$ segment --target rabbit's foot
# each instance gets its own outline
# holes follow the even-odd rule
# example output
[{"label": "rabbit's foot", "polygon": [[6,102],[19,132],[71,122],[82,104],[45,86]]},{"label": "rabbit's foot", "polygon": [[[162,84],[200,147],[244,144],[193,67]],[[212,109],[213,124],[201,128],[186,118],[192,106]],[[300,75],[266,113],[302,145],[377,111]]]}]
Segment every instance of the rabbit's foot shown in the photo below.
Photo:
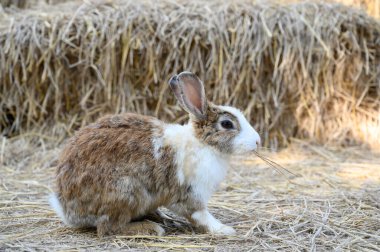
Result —
[{"label": "rabbit's foot", "polygon": [[154,222],[146,220],[142,221],[130,222],[124,225],[120,225],[120,223],[112,223],[106,220],[97,224],[97,231],[99,238],[108,235],[151,235],[162,236],[165,234],[165,230],[158,224]]},{"label": "rabbit's foot", "polygon": [[203,210],[194,212],[191,216],[191,218],[195,223],[196,225],[201,227],[205,229],[209,232],[216,235],[233,235],[236,233],[234,229],[232,227],[222,224],[219,220],[215,219],[215,217],[205,209]]}]

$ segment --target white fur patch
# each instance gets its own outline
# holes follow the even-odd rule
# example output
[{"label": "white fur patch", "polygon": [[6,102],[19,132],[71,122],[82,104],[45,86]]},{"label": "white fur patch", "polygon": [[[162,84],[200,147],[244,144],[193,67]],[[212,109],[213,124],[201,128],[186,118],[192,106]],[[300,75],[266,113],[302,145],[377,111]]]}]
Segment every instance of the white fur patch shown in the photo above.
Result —
[{"label": "white fur patch", "polygon": [[236,117],[239,123],[241,128],[241,132],[234,138],[233,143],[233,149],[234,153],[239,154],[243,154],[257,149],[257,143],[261,142],[259,134],[257,133],[247,120],[241,111],[233,107],[225,106],[218,106],[219,109],[226,111],[230,113]]},{"label": "white fur patch", "polygon": [[178,125],[166,125],[164,132],[164,144],[172,146],[176,153],[175,156],[175,160],[178,167],[178,171],[177,175],[178,179],[181,184],[185,182],[191,185],[192,189],[195,194],[201,201],[206,202],[208,201],[212,194],[217,188],[226,175],[228,164],[226,156],[222,154],[212,147],[201,143],[194,135],[193,128],[190,123],[184,126]]},{"label": "white fur patch", "polygon": [[212,233],[217,234],[231,235],[235,234],[235,230],[231,227],[225,225],[216,219],[205,209],[205,210],[198,211],[193,213],[191,217],[198,225],[207,227],[208,231]]},{"label": "white fur patch", "polygon": [[65,224],[68,224],[66,220],[65,215],[62,208],[61,204],[55,193],[53,193],[49,195],[49,203],[52,208],[53,208],[56,213],[62,220]]},{"label": "white fur patch", "polygon": [[211,228],[216,229],[222,225],[222,223],[216,219],[206,210],[200,210],[202,211],[197,211],[192,214],[191,216],[193,220],[196,220],[197,224],[200,225],[211,227]]},{"label": "white fur patch", "polygon": [[154,158],[157,160],[161,157],[161,149],[163,145],[163,139],[160,137],[155,137],[152,139],[153,149]]},{"label": "white fur patch", "polygon": [[152,123],[153,125],[156,130],[153,130],[152,138],[151,143],[152,141],[153,151],[153,155],[156,160],[160,159],[162,154],[161,151],[161,150],[163,146],[163,139],[159,129],[160,129],[165,126],[163,122],[157,120],[153,120]]}]

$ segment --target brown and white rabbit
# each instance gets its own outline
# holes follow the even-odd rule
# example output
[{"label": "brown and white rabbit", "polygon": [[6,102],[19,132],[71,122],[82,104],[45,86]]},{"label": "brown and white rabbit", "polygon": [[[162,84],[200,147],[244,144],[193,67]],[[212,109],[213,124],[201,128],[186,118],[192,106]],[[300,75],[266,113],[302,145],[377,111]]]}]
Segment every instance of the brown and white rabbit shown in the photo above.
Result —
[{"label": "brown and white rabbit", "polygon": [[194,226],[203,228],[214,234],[231,235],[235,233],[234,229],[221,223],[211,215],[207,208],[207,203],[212,194],[226,175],[229,155],[237,153],[245,153],[255,150],[260,142],[260,137],[239,110],[232,107],[215,105],[206,99],[203,83],[197,76],[189,72],[183,72],[170,79],[169,84],[179,103],[191,116],[187,125],[167,124],[155,118],[131,113],[106,116],[94,123],[79,130],[69,141],[59,159],[56,178],[57,190],[50,198],[51,205],[66,224],[76,227],[96,227],[99,236],[110,234],[156,233],[161,236],[164,232],[162,227],[156,223],[142,219],[147,215],[156,211],[158,207],[163,206],[188,219]]}]

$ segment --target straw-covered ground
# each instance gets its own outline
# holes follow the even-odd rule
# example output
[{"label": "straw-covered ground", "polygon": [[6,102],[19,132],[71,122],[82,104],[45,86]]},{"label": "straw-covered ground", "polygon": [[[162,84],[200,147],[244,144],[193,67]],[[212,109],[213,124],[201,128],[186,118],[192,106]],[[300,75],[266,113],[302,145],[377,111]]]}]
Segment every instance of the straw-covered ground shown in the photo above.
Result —
[{"label": "straw-covered ground", "polygon": [[21,250],[25,251],[48,250],[102,250],[106,249],[167,250],[238,251],[268,251],[272,250],[297,251],[380,251],[380,175],[379,170],[380,156],[358,147],[338,148],[325,148],[313,145],[297,140],[288,148],[277,153],[261,151],[297,175],[292,177],[286,177],[277,173],[255,157],[243,157],[234,159],[227,179],[212,199],[209,206],[211,212],[224,222],[236,228],[238,235],[227,237],[215,237],[194,232],[187,222],[169,213],[175,221],[164,221],[163,225],[168,233],[163,237],[136,237],[115,236],[98,239],[94,230],[76,230],[65,227],[47,204],[47,196],[51,190],[56,161],[61,147],[51,144],[54,140],[41,139],[32,141],[21,138],[10,140],[0,139],[0,175],[0,251]]}]

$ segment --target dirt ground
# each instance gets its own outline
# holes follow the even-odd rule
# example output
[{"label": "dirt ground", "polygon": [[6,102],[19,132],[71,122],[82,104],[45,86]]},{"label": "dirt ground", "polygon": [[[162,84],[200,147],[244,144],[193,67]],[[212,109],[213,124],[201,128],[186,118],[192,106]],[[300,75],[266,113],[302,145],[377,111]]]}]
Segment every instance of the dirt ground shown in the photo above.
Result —
[{"label": "dirt ground", "polygon": [[46,197],[51,192],[56,161],[61,148],[53,145],[54,139],[42,138],[31,141],[21,138],[10,140],[0,139],[0,251],[36,251],[119,250],[117,249],[140,251],[150,250],[159,251],[181,251],[185,250],[200,251],[336,251],[380,251],[380,155],[358,147],[343,148],[325,148],[297,140],[288,148],[277,152],[260,150],[264,154],[293,172],[296,176],[281,175],[256,157],[237,157],[232,162],[227,179],[209,203],[210,211],[223,222],[234,227],[237,231],[237,236],[219,237],[198,233],[184,220],[168,213],[175,220],[162,222],[168,234],[164,237],[146,236],[113,236],[100,239],[96,236],[95,230],[79,230],[65,227],[49,206]]}]

